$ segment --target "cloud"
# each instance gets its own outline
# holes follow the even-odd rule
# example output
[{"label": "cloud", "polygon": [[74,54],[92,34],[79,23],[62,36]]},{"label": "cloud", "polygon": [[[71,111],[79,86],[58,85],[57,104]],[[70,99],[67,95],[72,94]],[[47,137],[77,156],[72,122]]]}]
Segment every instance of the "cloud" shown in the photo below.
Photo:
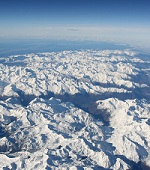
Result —
[{"label": "cloud", "polygon": [[105,26],[54,26],[46,26],[42,25],[40,26],[34,26],[18,27],[14,28],[10,27],[5,28],[1,27],[0,30],[0,37],[4,36],[9,38],[11,37],[15,37],[36,38],[44,38],[62,40],[62,39],[67,40],[83,40],[102,41],[106,41],[118,43],[122,43],[130,45],[134,47],[140,48],[144,48],[149,49],[150,39],[148,35],[150,34],[150,28],[146,27],[125,27],[117,26],[119,27]]},{"label": "cloud", "polygon": [[75,31],[75,32],[80,30],[76,29],[71,29],[73,28],[67,30],[71,31]]}]

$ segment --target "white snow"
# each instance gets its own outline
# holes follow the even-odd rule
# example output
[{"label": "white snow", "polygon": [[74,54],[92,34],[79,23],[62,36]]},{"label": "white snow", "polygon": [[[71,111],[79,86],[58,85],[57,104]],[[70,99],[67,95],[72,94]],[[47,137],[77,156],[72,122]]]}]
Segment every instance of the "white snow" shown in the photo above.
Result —
[{"label": "white snow", "polygon": [[149,131],[150,121],[150,89],[149,70],[150,62],[137,57],[135,52],[128,50],[105,50],[99,51],[87,50],[85,51],[67,51],[47,53],[29,54],[22,56],[16,55],[9,58],[0,60],[0,169],[22,170],[47,169],[107,169],[120,170],[144,168],[145,165],[150,166],[150,135]]}]

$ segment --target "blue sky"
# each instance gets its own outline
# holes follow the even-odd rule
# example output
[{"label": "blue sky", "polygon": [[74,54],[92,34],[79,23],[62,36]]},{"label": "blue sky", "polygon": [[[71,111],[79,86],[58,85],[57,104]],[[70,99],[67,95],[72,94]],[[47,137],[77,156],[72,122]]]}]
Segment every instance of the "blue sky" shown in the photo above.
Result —
[{"label": "blue sky", "polygon": [[149,25],[150,11],[149,9],[150,5],[150,0],[0,0],[0,18],[2,25],[7,26],[27,26],[36,25],[38,26],[42,24],[47,26],[48,25],[93,25],[91,24],[98,25],[127,25],[129,24],[134,25],[138,25],[142,24],[145,25]]},{"label": "blue sky", "polygon": [[0,0],[0,37],[19,37],[30,38],[34,37],[39,38],[64,39],[73,39],[77,40],[80,39],[84,40],[88,39],[95,40],[105,40],[126,42],[130,41],[134,41],[143,43],[147,44],[149,42],[150,24],[150,0]]}]

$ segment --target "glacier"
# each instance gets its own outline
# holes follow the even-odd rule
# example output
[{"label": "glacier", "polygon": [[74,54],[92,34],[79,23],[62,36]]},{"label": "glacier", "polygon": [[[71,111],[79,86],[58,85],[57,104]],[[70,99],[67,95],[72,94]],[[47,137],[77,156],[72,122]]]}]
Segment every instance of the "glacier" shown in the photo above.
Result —
[{"label": "glacier", "polygon": [[4,169],[20,170],[25,169],[29,170],[36,169],[55,169],[69,169],[73,170],[80,169],[125,170],[129,169],[134,170],[143,170],[150,169],[150,136],[149,132],[150,120],[150,61],[136,51],[126,50],[80,50],[55,52],[35,53],[20,55],[13,55],[7,58],[0,58],[0,155],[0,169]]}]

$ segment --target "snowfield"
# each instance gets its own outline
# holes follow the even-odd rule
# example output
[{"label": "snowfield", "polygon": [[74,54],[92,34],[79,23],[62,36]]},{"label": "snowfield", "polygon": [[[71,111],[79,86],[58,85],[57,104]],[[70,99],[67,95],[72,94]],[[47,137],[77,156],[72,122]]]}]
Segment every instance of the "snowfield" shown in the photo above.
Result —
[{"label": "snowfield", "polygon": [[150,66],[150,61],[133,51],[127,50],[101,50],[97,51],[91,50],[83,51],[68,51],[19,55],[12,56],[0,59],[0,169],[7,170],[40,170],[44,169],[49,170],[67,170],[80,170],[84,169],[91,170],[143,170],[150,169]]}]

